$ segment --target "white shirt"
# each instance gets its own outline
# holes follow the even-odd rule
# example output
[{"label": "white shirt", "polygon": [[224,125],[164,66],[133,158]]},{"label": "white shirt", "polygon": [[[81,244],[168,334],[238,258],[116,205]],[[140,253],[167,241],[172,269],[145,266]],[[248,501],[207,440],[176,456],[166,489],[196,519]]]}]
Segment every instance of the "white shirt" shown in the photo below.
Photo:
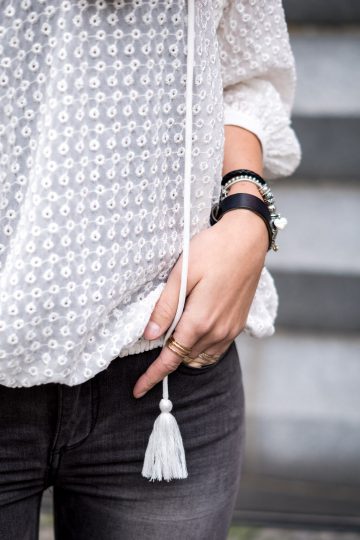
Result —
[{"label": "white shirt", "polygon": [[[0,384],[10,387],[31,386],[55,381],[70,385],[82,383],[106,368],[114,358],[163,346],[164,336],[152,342],[141,337],[171,270],[183,249],[185,204],[183,198],[185,153],[186,73],[187,6],[185,0],[95,0],[0,0]],[[209,226],[210,208],[219,199],[224,143],[223,124],[236,124],[258,135],[262,145],[266,179],[292,174],[300,160],[300,146],[289,121],[297,77],[280,0],[200,0],[196,1],[191,119],[192,123],[190,237]],[[270,273],[264,267],[244,331],[258,337],[273,334],[278,301],[276,290]]]}]

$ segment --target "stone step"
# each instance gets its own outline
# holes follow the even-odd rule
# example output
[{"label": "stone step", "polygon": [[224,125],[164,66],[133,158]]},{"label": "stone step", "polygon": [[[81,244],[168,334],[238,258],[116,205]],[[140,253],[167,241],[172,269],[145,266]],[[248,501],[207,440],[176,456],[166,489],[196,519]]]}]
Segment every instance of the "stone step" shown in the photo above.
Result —
[{"label": "stone step", "polygon": [[299,139],[302,149],[302,161],[293,176],[311,179],[320,179],[325,176],[334,179],[348,178],[355,182],[360,182],[359,165],[360,122],[358,118],[334,117],[330,118],[318,117],[303,117],[293,116],[293,125]]},{"label": "stone step", "polygon": [[319,331],[335,331],[360,332],[360,281],[358,276],[340,276],[311,273],[291,272],[287,273],[275,272],[273,274],[279,295],[280,301],[276,324],[291,329],[300,329],[304,330],[313,328]]},{"label": "stone step", "polygon": [[235,340],[241,363],[245,394],[246,426],[246,438],[243,476],[237,503],[236,516],[244,523],[252,523],[270,519],[269,523],[298,523],[321,526],[328,525],[349,527],[360,526],[360,471],[358,466],[360,441],[360,394],[358,390],[360,383],[360,337],[351,337],[340,333],[324,334],[289,332],[278,329],[274,336],[264,339],[255,339],[242,335]]},{"label": "stone step", "polygon": [[360,3],[356,0],[309,0],[305,1],[293,0],[283,0],[283,4],[288,21],[299,24],[320,24],[318,25],[329,24],[337,25],[344,24],[353,24],[360,21]]},{"label": "stone step", "polygon": [[272,181],[271,185],[278,209],[288,220],[288,225],[283,231],[279,231],[278,238],[279,252],[270,251],[267,257],[267,263],[273,269],[299,271],[316,271],[322,273],[349,274],[359,276],[360,272],[360,253],[359,244],[356,240],[360,234],[360,186],[343,179],[341,183],[325,179],[315,182],[299,179],[288,178]]},{"label": "stone step", "polygon": [[297,88],[293,114],[293,125],[302,146],[302,162],[295,173],[296,177],[314,179],[323,177],[337,179],[346,177],[359,181],[358,141],[360,140],[360,71],[355,69],[360,57],[360,29],[355,29],[335,32],[321,31],[316,28],[299,31],[293,29],[290,34],[297,70]]},{"label": "stone step", "polygon": [[288,226],[278,234],[279,252],[271,252],[267,255],[266,264],[274,278],[280,299],[277,324],[288,328],[329,330],[360,331],[360,252],[358,240],[360,233],[360,186],[346,181],[339,183],[329,181],[313,182],[289,178],[284,180],[273,180],[272,187],[279,211],[288,219]]},{"label": "stone step", "polygon": [[291,30],[290,35],[291,45],[294,53],[298,77],[295,104],[295,111],[298,116],[327,116],[344,117],[355,116],[360,117],[360,71],[356,69],[360,54],[360,28],[335,32],[316,28],[307,28],[300,30]]}]

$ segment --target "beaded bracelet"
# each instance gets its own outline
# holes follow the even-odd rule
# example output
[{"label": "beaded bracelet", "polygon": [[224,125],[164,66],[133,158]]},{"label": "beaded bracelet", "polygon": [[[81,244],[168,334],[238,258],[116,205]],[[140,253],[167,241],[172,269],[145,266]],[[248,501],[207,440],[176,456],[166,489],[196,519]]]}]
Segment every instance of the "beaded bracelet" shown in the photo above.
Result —
[{"label": "beaded bracelet", "polygon": [[272,193],[269,186],[266,184],[261,184],[257,179],[253,178],[246,177],[240,176],[235,176],[227,182],[221,189],[220,200],[222,200],[228,195],[228,191],[230,187],[234,184],[238,182],[248,182],[254,184],[258,189],[260,194],[267,205],[269,209],[269,211],[275,214],[276,212],[275,201]]},{"label": "beaded bracelet", "polygon": [[221,185],[224,186],[227,181],[231,179],[235,176],[242,176],[245,178],[253,178],[257,180],[262,184],[265,186],[266,182],[261,176],[254,172],[250,170],[244,169],[237,169],[232,171],[231,171],[226,174],[222,177]]}]

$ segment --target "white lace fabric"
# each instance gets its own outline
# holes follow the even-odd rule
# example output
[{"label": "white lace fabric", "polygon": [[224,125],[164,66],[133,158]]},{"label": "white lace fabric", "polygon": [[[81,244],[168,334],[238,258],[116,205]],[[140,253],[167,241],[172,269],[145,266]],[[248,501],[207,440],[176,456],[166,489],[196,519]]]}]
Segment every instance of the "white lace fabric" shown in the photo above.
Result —
[{"label": "white lace fabric", "polygon": [[[0,384],[13,387],[59,382],[69,385],[81,384],[107,367],[113,359],[162,346],[163,338],[149,342],[141,336],[182,248],[185,102],[186,66],[186,0],[60,0],[0,0]],[[200,0],[195,2],[195,47],[192,121],[191,214],[191,237],[208,226],[211,206],[219,198],[224,141],[223,124],[236,124],[254,132],[262,143],[267,178],[290,175],[300,161],[300,146],[289,122],[295,86],[295,71],[283,10],[280,1]],[[273,334],[278,303],[276,289],[268,270],[264,267],[244,330],[257,338]]]}]

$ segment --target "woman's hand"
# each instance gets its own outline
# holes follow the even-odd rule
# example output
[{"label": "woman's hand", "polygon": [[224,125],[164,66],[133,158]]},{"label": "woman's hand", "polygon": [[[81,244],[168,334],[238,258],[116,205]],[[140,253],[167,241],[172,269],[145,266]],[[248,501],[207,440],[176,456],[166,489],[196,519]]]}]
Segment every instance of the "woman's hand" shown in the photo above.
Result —
[{"label": "woman's hand", "polygon": [[[225,213],[217,223],[192,237],[189,248],[189,264],[185,306],[182,314],[174,330],[174,337],[183,345],[192,349],[191,357],[195,358],[202,352],[213,354],[222,354],[244,328],[264,263],[268,247],[268,235],[266,227],[261,218],[248,209],[237,209]],[[175,316],[180,286],[182,254],[170,273],[164,289],[154,309],[144,335],[145,339],[156,339],[165,333]],[[167,347],[164,347],[160,354],[138,380],[133,390],[134,397],[141,397],[168,374],[176,370],[182,359]],[[149,330],[155,322],[159,329],[153,333]]]}]

